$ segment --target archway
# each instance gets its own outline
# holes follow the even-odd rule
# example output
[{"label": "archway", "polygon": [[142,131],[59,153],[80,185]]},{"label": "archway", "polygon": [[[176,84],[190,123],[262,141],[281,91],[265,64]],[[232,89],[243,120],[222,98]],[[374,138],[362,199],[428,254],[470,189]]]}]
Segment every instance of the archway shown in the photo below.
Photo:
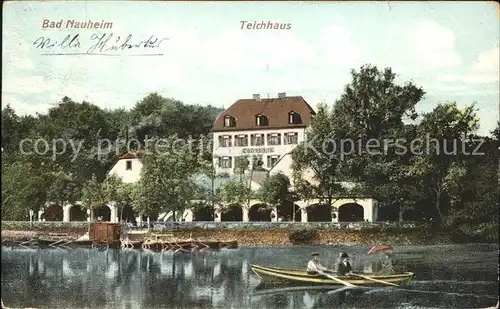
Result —
[{"label": "archway", "polygon": [[313,204],[307,207],[308,221],[309,222],[331,222],[332,218],[331,207],[327,205],[323,204]]},{"label": "archway", "polygon": [[111,212],[110,208],[106,205],[104,206],[102,206],[94,210],[94,218],[95,220],[99,218],[100,217],[102,217],[102,221],[107,221],[107,222],[111,221]]},{"label": "archway", "polygon": [[41,217],[47,221],[62,221],[63,219],[63,209],[62,207],[55,204],[51,204],[50,206],[46,207]]},{"label": "archway", "polygon": [[81,205],[75,204],[77,205],[72,205],[70,209],[70,221],[86,221],[87,219],[87,212]]},{"label": "archway", "polygon": [[364,221],[364,208],[360,205],[356,203],[349,203],[347,204],[343,204],[343,205],[339,207],[338,218],[339,216],[338,221],[341,222],[355,222]]},{"label": "archway", "polygon": [[[278,218],[281,218],[281,221],[287,222],[291,222],[293,221],[297,222],[301,222],[301,216],[302,212],[299,206],[291,201],[285,201],[283,204],[277,207],[278,214]],[[295,211],[295,217],[293,217],[293,208]]]},{"label": "archway", "polygon": [[221,221],[242,221],[243,219],[243,211],[241,206],[237,204],[233,204],[223,211],[221,215]]},{"label": "archway", "polygon": [[214,221],[214,208],[210,205],[199,205],[191,211],[193,211],[193,221]]},{"label": "archway", "polygon": [[255,204],[250,207],[249,212],[249,221],[271,221],[271,209],[267,208],[267,205],[262,203],[258,203],[260,204]]}]

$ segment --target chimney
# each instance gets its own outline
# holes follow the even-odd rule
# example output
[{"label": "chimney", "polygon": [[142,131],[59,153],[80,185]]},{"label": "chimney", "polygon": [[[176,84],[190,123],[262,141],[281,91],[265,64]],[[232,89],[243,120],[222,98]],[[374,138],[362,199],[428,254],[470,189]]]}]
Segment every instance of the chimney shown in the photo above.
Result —
[{"label": "chimney", "polygon": [[282,93],[278,93],[278,98],[282,99],[286,98],[286,93],[284,92],[280,92]]},{"label": "chimney", "polygon": [[253,94],[253,99],[259,101],[260,101],[260,94]]}]

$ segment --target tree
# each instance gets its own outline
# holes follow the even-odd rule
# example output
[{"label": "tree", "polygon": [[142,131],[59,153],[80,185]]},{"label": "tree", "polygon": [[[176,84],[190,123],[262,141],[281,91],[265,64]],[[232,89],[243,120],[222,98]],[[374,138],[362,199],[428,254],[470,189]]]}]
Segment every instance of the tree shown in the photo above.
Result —
[{"label": "tree", "polygon": [[258,198],[262,200],[266,205],[273,207],[277,207],[282,205],[286,201],[290,198],[289,192],[290,186],[290,181],[288,177],[282,173],[278,173],[268,177],[263,183],[257,194],[258,194]]},{"label": "tree", "polygon": [[158,209],[162,209],[163,205],[161,198],[161,190],[159,186],[145,186],[145,182],[139,181],[133,189],[132,194],[132,207],[137,214],[142,215],[151,215],[155,213],[159,213]]},{"label": "tree", "polygon": [[186,105],[180,101],[172,98],[165,98],[157,93],[153,93],[148,95],[140,101],[136,103],[135,108],[131,110],[132,127],[136,134],[136,138],[142,143],[146,137],[150,138],[166,136],[177,134],[180,138],[187,138],[191,136],[196,138],[209,132],[212,124],[217,115],[221,113],[221,109],[210,106]]},{"label": "tree", "polygon": [[2,110],[2,135],[1,146],[3,150],[7,153],[13,152],[18,150],[18,141],[20,132],[19,131],[19,118],[11,107],[10,105],[6,105]]},{"label": "tree", "polygon": [[[422,122],[418,125],[418,135],[423,140],[433,138],[437,141],[439,145],[433,149],[429,150],[422,147],[418,150],[424,151],[423,155],[414,156],[411,161],[410,174],[417,179],[417,182],[430,198],[435,208],[437,223],[444,223],[450,204],[454,192],[466,178],[467,168],[465,161],[466,159],[462,150],[469,150],[470,145],[462,144],[467,142],[473,133],[478,127],[478,120],[473,105],[460,110],[454,102],[452,103],[439,104],[433,111],[424,115]],[[465,145],[466,149],[459,149],[459,144]]]},{"label": "tree", "polygon": [[25,161],[17,161],[10,164],[3,164],[2,177],[2,220],[25,220],[30,210],[37,212],[44,207],[47,200],[47,191],[44,187],[51,182],[48,172],[36,167],[35,164]]},{"label": "tree", "polygon": [[124,220],[123,219],[123,211],[125,207],[132,205],[133,195],[134,188],[135,184],[129,183],[124,183],[120,178],[115,175],[111,175],[107,177],[103,184],[103,189],[106,196],[106,202],[114,202],[119,214],[120,221]]},{"label": "tree", "polygon": [[397,160],[392,160],[385,162],[375,162],[366,167],[364,173],[364,182],[357,183],[356,191],[361,195],[370,196],[380,201],[380,206],[391,210],[396,206],[395,212],[398,214],[398,219],[401,223],[404,219],[404,214],[409,210],[414,210],[418,202],[425,199],[425,195],[421,192],[420,188],[416,183],[416,179],[410,175],[408,166]]},{"label": "tree", "polygon": [[[220,199],[224,204],[229,205],[239,204],[240,205],[244,205],[248,198],[251,194],[251,190],[242,182],[237,180],[230,180],[225,182],[221,185],[219,189]],[[227,208],[223,208],[223,210],[228,210]]]},{"label": "tree", "polygon": [[[54,161],[65,173],[71,173],[76,181],[83,183],[94,175],[101,181],[106,177],[107,172],[117,160],[117,154],[114,147],[107,148],[107,141],[117,144],[117,130],[111,127],[108,116],[105,111],[93,104],[86,102],[78,103],[65,96],[58,105],[49,109],[48,113],[44,115],[39,115],[35,130],[38,137],[50,142],[55,148],[41,156]],[[101,153],[97,152],[99,148],[103,148]]]},{"label": "tree", "polygon": [[239,175],[240,181],[242,182],[244,181],[245,171],[247,171],[249,169],[250,163],[248,156],[239,156],[235,158],[234,173],[237,175]]},{"label": "tree", "polygon": [[37,119],[30,115],[22,116],[17,115],[10,105],[6,105],[2,110],[2,138],[1,142],[2,152],[2,158],[4,163],[8,163],[19,159],[20,145],[22,140],[36,134],[35,130],[37,123]]},{"label": "tree", "polygon": [[73,175],[60,170],[59,171],[53,172],[51,176],[53,180],[48,190],[48,195],[47,197],[49,201],[54,203],[57,205],[62,207],[69,204],[73,204],[80,199],[81,194],[80,191],[82,189],[79,183],[74,179]]},{"label": "tree", "polygon": [[211,153],[205,156],[202,154],[198,156],[198,163],[201,176],[208,178],[209,182],[209,186],[205,186],[203,182],[198,185],[198,192],[197,196],[206,202],[204,203],[197,203],[194,207],[205,207],[210,204],[211,209],[215,209],[217,204],[220,204],[221,198],[216,186],[217,179],[218,180],[230,178],[227,173],[221,174],[217,173],[214,164]]},{"label": "tree", "polygon": [[[335,140],[345,144],[336,150],[342,152],[338,168],[340,176],[347,180],[356,182],[357,186],[354,190],[364,195],[371,196],[380,200],[383,207],[398,206],[401,220],[405,211],[414,207],[414,202],[420,198],[418,193],[412,185],[412,180],[405,168],[411,158],[406,154],[398,153],[393,141],[400,139],[411,139],[416,130],[410,125],[405,124],[405,120],[414,120],[418,117],[414,107],[422,99],[425,93],[422,88],[408,82],[402,85],[395,82],[396,74],[389,68],[381,70],[371,65],[364,65],[358,72],[353,70],[351,74],[351,82],[347,85],[339,100],[335,102],[330,118],[335,131]],[[375,149],[367,147],[375,143]]]},{"label": "tree", "polygon": [[[498,140],[486,138],[482,140],[483,144],[480,150],[484,155],[469,156],[462,164],[465,164],[466,169],[458,169],[455,165],[450,168],[454,169],[451,179],[446,182],[452,184],[447,187],[449,194],[448,194],[450,210],[446,220],[445,225],[449,227],[461,229],[464,227],[479,227],[484,224],[488,224],[489,229],[494,231],[497,235],[499,203],[499,184],[497,180],[498,154]],[[462,181],[455,181],[458,179]]]},{"label": "tree", "polygon": [[346,87],[339,100],[335,102],[332,118],[341,136],[353,138],[379,138],[390,134],[404,125],[403,121],[406,117],[412,120],[416,119],[415,105],[422,99],[425,93],[422,88],[408,82],[403,85],[398,85],[395,80],[396,75],[391,68],[386,68],[382,71],[372,65],[363,65],[359,71],[351,70],[351,76],[352,80]]},{"label": "tree", "polygon": [[317,187],[315,186],[305,179],[304,179],[300,169],[294,170],[293,168],[292,174],[294,181],[293,180],[294,186],[293,194],[296,200],[304,200],[308,204],[313,199],[317,196]]},{"label": "tree", "polygon": [[340,173],[341,154],[336,152],[335,145],[331,142],[336,140],[336,135],[335,126],[331,119],[330,109],[324,104],[320,104],[316,115],[311,124],[311,128],[308,134],[308,140],[298,145],[292,152],[293,163],[292,168],[296,175],[301,175],[308,170],[314,171],[314,177],[318,184],[316,188],[316,193],[320,199],[324,200],[328,206],[331,206],[335,195],[341,191],[342,187],[339,183]]},{"label": "tree", "polygon": [[101,183],[94,174],[91,179],[84,183],[82,190],[82,196],[81,201],[85,209],[90,210],[90,218],[93,222],[93,214],[94,210],[102,206],[108,202],[108,198],[107,193],[104,186],[102,182]]},{"label": "tree", "polygon": [[139,182],[139,199],[135,202],[136,210],[141,212],[154,210],[158,212],[173,212],[175,222],[177,212],[182,212],[191,205],[192,199],[196,190],[196,186],[192,181],[192,177],[197,171],[197,157],[186,140],[180,139],[174,135],[160,141],[168,145],[168,147],[162,147],[157,139],[153,139],[151,151],[146,151],[140,155],[143,166],[141,172],[141,178]]}]

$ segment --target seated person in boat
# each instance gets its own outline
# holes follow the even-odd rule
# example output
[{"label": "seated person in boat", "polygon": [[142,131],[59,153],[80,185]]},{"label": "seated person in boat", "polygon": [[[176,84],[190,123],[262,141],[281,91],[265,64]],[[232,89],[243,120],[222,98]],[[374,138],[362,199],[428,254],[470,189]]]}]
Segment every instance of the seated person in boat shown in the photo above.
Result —
[{"label": "seated person in boat", "polygon": [[344,252],[345,253],[342,253],[340,262],[338,265],[337,270],[337,274],[341,276],[343,276],[351,272],[352,270],[352,268],[348,260],[349,257],[348,254]]},{"label": "seated person in boat", "polygon": [[392,262],[391,253],[390,251],[385,251],[382,255],[382,257],[379,265],[379,270],[378,274],[383,275],[393,275],[395,272],[394,267]]},{"label": "seated person in boat", "polygon": [[317,252],[315,252],[311,254],[312,257],[310,261],[308,262],[307,267],[307,272],[311,274],[314,274],[318,272],[319,271],[327,271],[327,268],[321,265],[319,259],[319,253]]}]

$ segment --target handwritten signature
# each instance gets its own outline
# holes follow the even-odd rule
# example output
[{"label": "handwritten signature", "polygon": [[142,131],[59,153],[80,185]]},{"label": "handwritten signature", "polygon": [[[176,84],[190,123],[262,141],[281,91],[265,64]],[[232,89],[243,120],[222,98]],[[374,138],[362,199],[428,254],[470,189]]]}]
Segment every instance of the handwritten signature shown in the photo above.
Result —
[{"label": "handwritten signature", "polygon": [[[161,43],[169,38],[158,38],[152,35],[145,40],[136,42],[132,41],[132,33],[125,37],[119,36],[112,33],[105,33],[103,34],[93,34],[89,37],[92,45],[84,52],[87,54],[98,54],[137,49],[155,49],[160,48]],[[43,36],[36,39],[33,43],[36,49],[46,50],[50,50],[52,51],[57,49],[66,50],[71,49],[73,50],[82,48],[81,38],[80,34],[76,34],[67,36],[59,41]]]}]

